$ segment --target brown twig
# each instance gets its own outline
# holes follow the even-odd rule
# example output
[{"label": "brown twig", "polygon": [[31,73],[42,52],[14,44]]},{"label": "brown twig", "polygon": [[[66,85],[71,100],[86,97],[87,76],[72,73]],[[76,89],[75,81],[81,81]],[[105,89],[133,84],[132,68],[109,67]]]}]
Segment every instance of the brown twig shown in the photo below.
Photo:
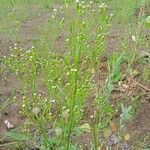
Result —
[{"label": "brown twig", "polygon": [[133,79],[132,78],[133,82],[134,82],[139,86],[146,91],[150,92],[150,89],[143,85],[137,81]]},{"label": "brown twig", "polygon": [[4,147],[12,144],[19,143],[16,141],[9,141],[11,142],[7,142],[0,144],[0,147]]}]

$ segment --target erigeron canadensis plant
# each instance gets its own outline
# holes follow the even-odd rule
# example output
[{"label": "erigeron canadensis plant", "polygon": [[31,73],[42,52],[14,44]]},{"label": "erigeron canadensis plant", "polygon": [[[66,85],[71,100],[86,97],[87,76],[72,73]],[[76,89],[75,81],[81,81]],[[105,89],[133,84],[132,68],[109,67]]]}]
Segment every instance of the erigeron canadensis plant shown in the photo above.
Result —
[{"label": "erigeron canadensis plant", "polygon": [[93,117],[92,127],[93,141],[95,150],[99,148],[102,143],[100,143],[99,138],[99,131],[105,128],[107,128],[108,125],[110,120],[111,120],[116,111],[113,106],[109,100],[111,92],[114,90],[114,86],[121,78],[121,67],[123,62],[125,58],[125,54],[118,54],[120,55],[113,54],[110,58],[108,62],[109,75],[108,76],[105,82],[102,92],[101,93],[98,89],[97,91],[95,101],[97,107]]},{"label": "erigeron canadensis plant", "polygon": [[38,73],[40,66],[40,61],[38,52],[33,47],[30,49],[26,51],[25,51],[16,47],[18,46],[16,44],[14,48],[11,48],[11,54],[10,56],[5,58],[4,62],[6,66],[8,66],[11,71],[15,74],[20,81],[23,80],[25,81],[24,87],[27,89],[27,88],[31,89],[33,93],[36,93],[36,88],[35,81],[38,74]]},{"label": "erigeron canadensis plant", "polygon": [[[107,35],[107,31],[109,27],[109,22],[111,18],[107,13],[107,7],[104,3],[98,8],[94,8],[94,5],[92,1],[86,5],[86,3],[82,3],[78,1],[70,6],[74,8],[75,13],[73,19],[68,19],[66,17],[60,21],[58,15],[59,11],[54,9],[53,13],[52,22],[57,29],[52,29],[48,23],[47,28],[44,33],[52,31],[54,33],[54,39],[59,31],[63,28],[67,26],[69,32],[66,40],[67,50],[62,56],[55,52],[51,52],[46,42],[48,38],[48,35],[41,37],[42,41],[39,49],[38,45],[34,48],[25,52],[21,51],[21,54],[18,54],[18,49],[15,53],[15,58],[8,60],[9,67],[16,72],[20,72],[21,76],[21,80],[23,79],[25,83],[23,92],[25,96],[23,102],[22,112],[29,122],[27,126],[29,127],[30,131],[32,127],[35,127],[42,136],[41,143],[45,143],[44,145],[42,144],[43,148],[63,148],[66,150],[68,150],[75,146],[71,139],[76,127],[83,116],[83,109],[85,105],[86,99],[92,86],[93,78],[94,75],[92,70],[96,71],[100,62],[100,60],[105,50],[105,42]],[[42,74],[42,81],[48,92],[47,98],[39,97],[37,93],[37,82],[39,74]],[[51,100],[55,100],[55,105],[53,109],[56,109],[56,112],[52,114],[53,116],[51,118]],[[51,126],[52,134],[52,139],[48,134],[46,130],[47,126]],[[51,48],[53,48],[54,42],[53,40]],[[49,125],[49,121],[53,122],[53,124]],[[66,8],[66,12],[67,14],[69,8]],[[28,93],[29,90],[31,93],[31,97]]]},{"label": "erigeron canadensis plant", "polygon": [[[26,117],[28,122],[25,127],[25,130],[28,131],[30,132],[28,133],[32,133],[33,128],[37,132],[34,134],[33,139],[40,134],[41,134],[40,141],[43,138],[45,142],[45,148],[49,147],[51,146],[50,139],[48,139],[47,132],[47,128],[49,125],[52,118],[51,110],[51,106],[52,104],[50,100],[47,100],[47,98],[45,98],[39,95],[34,94],[36,101],[33,101],[33,99],[29,97],[25,96],[23,96],[23,102],[21,114]],[[38,141],[35,140],[35,142],[38,142]],[[40,143],[36,143],[38,144]]]},{"label": "erigeron canadensis plant", "polygon": [[[112,17],[107,15],[107,6],[103,3],[99,8],[99,12],[97,15],[94,9],[94,11],[89,11],[88,8],[86,9],[83,7],[84,5],[78,1],[76,3],[76,16],[74,20],[70,23],[70,33],[71,31],[70,39],[69,37],[66,41],[68,44],[70,51],[69,56],[65,57],[65,61],[67,65],[68,70],[71,70],[72,73],[68,73],[69,81],[72,91],[70,96],[72,97],[68,100],[69,108],[69,114],[70,114],[68,122],[67,136],[67,140],[66,149],[69,149],[70,146],[71,134],[78,121],[81,117],[80,116],[82,115],[81,111],[85,103],[85,99],[81,99],[78,95],[80,96],[81,89],[79,89],[80,85],[80,81],[83,85],[84,83],[81,79],[81,72],[83,71],[82,75],[85,79],[86,76],[88,82],[87,84],[88,86],[85,86],[85,89],[88,93],[89,84],[91,82],[91,78],[90,76],[91,70],[96,68],[95,65],[97,66],[98,65],[104,51],[105,51],[105,47],[104,46],[107,33],[107,29],[109,28],[109,22],[110,18]],[[86,72],[82,70],[81,66],[85,66],[89,71],[90,72]],[[91,17],[91,20],[92,18],[94,22],[91,26],[91,23],[87,17]],[[90,2],[89,6],[93,9],[93,4],[94,3]],[[87,94],[86,93],[83,98],[85,98]],[[95,22],[96,26],[93,27],[93,26]],[[90,31],[93,29],[93,32]],[[82,89],[84,88],[81,85]],[[82,100],[82,104],[80,101]],[[81,107],[79,104],[81,103]],[[89,44],[89,46],[86,45]],[[80,113],[77,112],[80,111]],[[69,63],[72,62],[71,64]],[[76,109],[79,108],[78,110]],[[86,83],[86,79],[85,82]]]}]

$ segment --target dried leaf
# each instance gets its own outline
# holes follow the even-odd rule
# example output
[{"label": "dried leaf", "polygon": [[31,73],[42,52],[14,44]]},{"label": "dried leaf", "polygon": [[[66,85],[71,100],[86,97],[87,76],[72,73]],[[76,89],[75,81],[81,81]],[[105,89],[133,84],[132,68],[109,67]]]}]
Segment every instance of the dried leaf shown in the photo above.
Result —
[{"label": "dried leaf", "polygon": [[98,150],[106,150],[104,145],[100,145],[102,146],[98,147]]},{"label": "dried leaf", "polygon": [[115,124],[115,122],[114,124],[111,120],[109,123],[109,126],[112,132],[117,132],[117,126]]},{"label": "dried leaf", "polygon": [[101,70],[104,70],[106,67],[104,63],[101,63],[99,67]]},{"label": "dried leaf", "polygon": [[78,128],[81,129],[86,132],[91,132],[91,128],[89,124],[90,123],[86,123],[82,125]]},{"label": "dried leaf", "polygon": [[111,134],[111,130],[109,129],[104,129],[103,132],[105,138],[108,138]]},{"label": "dried leaf", "polygon": [[124,137],[125,141],[129,141],[130,137],[130,134],[128,132],[127,135],[126,133]]}]

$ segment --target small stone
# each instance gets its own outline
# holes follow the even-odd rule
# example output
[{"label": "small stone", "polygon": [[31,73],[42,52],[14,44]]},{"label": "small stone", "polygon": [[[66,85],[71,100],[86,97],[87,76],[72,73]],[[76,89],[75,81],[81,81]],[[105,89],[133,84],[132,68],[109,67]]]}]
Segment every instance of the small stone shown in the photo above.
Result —
[{"label": "small stone", "polygon": [[123,150],[130,150],[129,145],[126,143],[120,143],[120,149]]},{"label": "small stone", "polygon": [[109,136],[109,141],[108,139],[109,145],[111,145],[111,146],[116,144],[119,143],[119,138],[115,135],[113,134]]},{"label": "small stone", "polygon": [[15,127],[7,120],[4,121],[4,122],[6,125],[7,129],[13,129]]}]

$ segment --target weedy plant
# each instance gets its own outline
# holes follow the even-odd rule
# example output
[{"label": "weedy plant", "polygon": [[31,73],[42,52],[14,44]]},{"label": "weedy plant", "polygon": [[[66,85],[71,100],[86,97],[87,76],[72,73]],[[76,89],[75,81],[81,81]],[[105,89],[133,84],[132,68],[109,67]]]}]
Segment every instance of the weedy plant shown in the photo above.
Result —
[{"label": "weedy plant", "polygon": [[[94,80],[95,75],[98,71],[100,75],[99,66],[106,49],[106,39],[108,35],[108,30],[110,26],[110,22],[113,15],[108,13],[107,5],[103,3],[98,7],[92,2],[69,1],[65,0],[62,7],[58,9],[54,9],[51,17],[46,24],[41,32],[40,38],[33,41],[35,46],[26,51],[17,48],[16,44],[14,48],[11,48],[11,56],[4,58],[4,66],[9,69],[16,75],[22,86],[22,109],[20,113],[28,120],[25,123],[22,130],[22,134],[8,133],[6,135],[11,137],[18,136],[20,140],[25,141],[32,140],[39,149],[47,150],[51,149],[68,150],[78,149],[81,147],[72,140],[78,134],[77,130],[87,130],[92,132],[93,141],[92,146],[95,150],[100,149],[102,144],[99,140],[100,131],[107,127],[109,123],[116,111],[109,101],[111,92],[112,92],[117,84],[122,79],[121,66],[126,58],[126,54],[113,54],[108,61],[108,66],[109,74],[101,92]],[[87,98],[94,84],[96,88],[96,97],[94,100],[96,108],[94,113],[91,117],[92,122],[90,124],[87,120],[86,124],[80,126],[81,121],[84,116],[84,109]],[[65,49],[62,54],[55,52],[55,43],[58,37],[65,32]],[[122,127],[123,121],[127,118],[126,114],[130,111],[130,107],[125,109],[123,104],[122,106],[121,125]],[[44,94],[39,94],[38,83],[43,85],[45,89]],[[45,1],[45,7],[50,8],[48,1]],[[134,54],[132,62],[133,63],[135,56]],[[30,134],[30,138],[25,136]],[[39,140],[36,139],[40,136]]]},{"label": "weedy plant", "polygon": [[99,147],[103,145],[104,144],[100,142],[99,133],[100,135],[100,130],[106,129],[108,125],[114,115],[116,111],[116,110],[113,106],[109,100],[111,92],[115,89],[115,85],[120,81],[122,76],[121,73],[121,69],[122,63],[123,63],[125,58],[125,54],[120,55],[113,54],[110,58],[108,62],[109,74],[105,82],[105,84],[103,90],[101,91],[98,90],[96,96],[95,102],[97,107],[95,113],[93,117],[94,119],[92,127],[93,138],[94,142],[94,148],[97,149],[102,147]]},{"label": "weedy plant", "polygon": [[[13,71],[20,81],[23,81],[23,95],[22,114],[28,119],[27,129],[30,133],[32,128],[37,128],[37,135],[40,133],[42,137],[41,143],[43,148],[67,149],[71,149],[76,146],[71,141],[75,127],[77,126],[83,115],[83,109],[92,84],[93,76],[92,70],[97,70],[101,58],[105,50],[105,41],[107,34],[107,30],[110,26],[109,21],[112,16],[107,14],[107,7],[104,3],[98,8],[94,8],[93,1],[88,4],[84,3],[78,2],[70,4],[70,8],[66,6],[64,14],[68,15],[71,7],[75,14],[74,19],[67,20],[67,17],[62,19],[57,29],[52,31],[56,34],[53,35],[57,35],[59,30],[61,31],[65,26],[68,26],[68,37],[66,40],[68,51],[63,55],[53,52],[47,46],[44,52],[39,51],[36,47],[25,52],[17,48],[17,44],[12,50],[12,55],[8,58],[5,59],[5,65],[9,67]],[[40,74],[42,74],[42,81],[48,92],[47,97],[38,96],[38,91],[37,84]],[[54,24],[59,21],[55,10],[52,16]],[[51,130],[50,132],[53,138],[50,138],[46,130],[50,126]],[[43,36],[41,43],[41,48],[44,48],[42,44],[47,36]],[[52,108],[57,109],[56,113],[52,112]],[[53,125],[49,122],[55,123]],[[52,103],[55,103],[54,107]]]}]

